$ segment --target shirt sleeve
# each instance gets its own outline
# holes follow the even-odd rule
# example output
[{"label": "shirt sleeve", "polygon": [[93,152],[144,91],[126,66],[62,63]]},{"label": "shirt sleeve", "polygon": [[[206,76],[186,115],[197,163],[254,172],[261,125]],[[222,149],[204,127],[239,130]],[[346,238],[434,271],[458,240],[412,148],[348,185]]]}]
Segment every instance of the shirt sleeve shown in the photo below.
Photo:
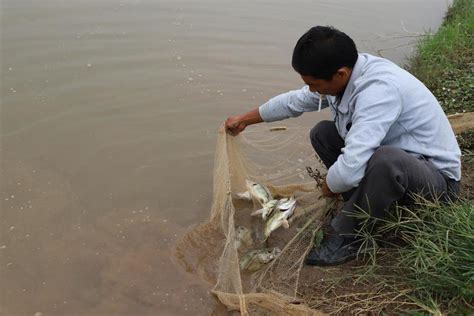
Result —
[{"label": "shirt sleeve", "polygon": [[366,88],[361,90],[356,96],[352,121],[352,125],[345,139],[345,146],[342,151],[336,162],[329,168],[327,176],[327,183],[330,190],[334,193],[339,193],[346,192],[357,186],[364,176],[368,161],[387,135],[388,131],[398,118],[402,109],[402,99],[398,90],[395,85],[390,83],[377,81],[365,83]]},{"label": "shirt sleeve", "polygon": [[320,96],[318,93],[314,93],[310,91],[308,86],[304,86],[302,89],[290,91],[279,95],[271,99],[267,102],[259,107],[259,111],[260,115],[265,122],[271,122],[299,116],[304,112],[314,111],[328,107],[328,102],[326,98],[322,98],[320,104]]}]

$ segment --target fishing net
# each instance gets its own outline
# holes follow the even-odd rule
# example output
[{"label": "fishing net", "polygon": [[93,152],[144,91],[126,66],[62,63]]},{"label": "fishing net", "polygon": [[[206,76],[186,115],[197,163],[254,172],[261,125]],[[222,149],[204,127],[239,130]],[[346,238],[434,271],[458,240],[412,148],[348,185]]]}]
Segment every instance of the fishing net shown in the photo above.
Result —
[{"label": "fishing net", "polygon": [[[301,315],[318,314],[305,304],[305,297],[300,294],[300,272],[307,254],[313,244],[314,235],[322,225],[323,219],[334,202],[321,198],[315,182],[307,173],[306,166],[325,173],[323,166],[317,159],[309,141],[309,129],[300,127],[271,128],[258,126],[235,137],[229,136],[224,133],[219,133],[215,158],[213,202],[209,220],[187,233],[177,246],[177,256],[188,271],[196,273],[205,279],[215,284],[213,291],[217,298],[231,310],[239,310],[242,315],[254,314],[263,315],[270,314]],[[296,197],[297,206],[289,221],[290,225],[289,229],[277,228],[266,241],[263,235],[264,222],[261,216],[251,216],[252,211],[261,207],[259,204],[236,199],[236,193],[247,191],[246,180],[250,180],[266,185],[274,197]],[[251,250],[275,247],[281,248],[281,253],[274,259],[253,272],[241,270],[239,263],[243,256]],[[235,241],[237,237],[236,229],[240,226],[246,227],[251,231],[253,242],[252,247],[242,250],[237,248]]]},{"label": "fishing net", "polygon": [[[215,159],[213,202],[209,220],[188,232],[177,245],[176,255],[188,271],[197,274],[214,285],[212,292],[230,310],[237,310],[243,315],[315,315],[323,312],[340,313],[357,313],[380,312],[384,306],[391,310],[409,302],[401,297],[404,293],[389,290],[382,284],[356,282],[348,277],[358,264],[326,269],[307,266],[303,261],[321,232],[321,228],[330,209],[335,207],[336,201],[322,199],[314,181],[305,170],[307,166],[324,174],[325,169],[316,157],[309,141],[309,127],[270,128],[266,125],[259,125],[247,130],[236,138],[220,133],[218,137]],[[247,202],[236,198],[236,193],[247,191],[246,180],[250,180],[266,185],[274,197],[296,196],[298,206],[290,220],[290,229],[277,228],[266,241],[262,233],[264,222],[260,216],[250,216],[252,212],[262,206],[257,203]],[[242,270],[239,263],[250,250],[278,247],[282,251],[273,260],[252,272]],[[448,116],[454,130],[457,134],[474,128],[473,112]],[[251,231],[253,243],[249,249],[239,249],[235,241],[238,236],[238,227],[246,227]],[[336,286],[333,280],[338,280]]]}]

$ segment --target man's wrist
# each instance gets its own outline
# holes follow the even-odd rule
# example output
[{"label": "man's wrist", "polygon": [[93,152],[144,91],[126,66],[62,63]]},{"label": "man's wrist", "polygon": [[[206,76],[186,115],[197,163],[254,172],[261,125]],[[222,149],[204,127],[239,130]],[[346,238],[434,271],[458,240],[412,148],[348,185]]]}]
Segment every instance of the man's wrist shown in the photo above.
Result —
[{"label": "man's wrist", "polygon": [[238,121],[239,125],[243,125],[243,127],[244,127],[248,126],[251,121],[251,118],[249,118],[244,115],[238,117]]}]

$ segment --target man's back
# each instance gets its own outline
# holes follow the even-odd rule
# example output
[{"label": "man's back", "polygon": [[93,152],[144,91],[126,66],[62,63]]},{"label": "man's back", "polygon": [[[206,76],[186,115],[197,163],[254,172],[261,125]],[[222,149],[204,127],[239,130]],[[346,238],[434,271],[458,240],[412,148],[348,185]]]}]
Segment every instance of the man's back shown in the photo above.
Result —
[{"label": "man's back", "polygon": [[[410,152],[416,153],[431,159],[437,168],[454,180],[460,180],[460,151],[454,134],[447,118],[438,102],[431,92],[416,78],[408,72],[388,60],[367,54],[360,54],[356,65],[354,74],[353,87],[348,85],[347,89],[353,89],[348,101],[349,112],[355,113],[360,110],[371,111],[371,104],[363,102],[368,99],[379,100],[386,97],[383,86],[395,86],[396,99],[389,96],[394,102],[400,103],[400,109],[397,118],[390,127],[380,145],[393,145]],[[381,86],[380,90],[369,89],[370,85]],[[375,92],[374,96],[364,96],[364,94]]]}]

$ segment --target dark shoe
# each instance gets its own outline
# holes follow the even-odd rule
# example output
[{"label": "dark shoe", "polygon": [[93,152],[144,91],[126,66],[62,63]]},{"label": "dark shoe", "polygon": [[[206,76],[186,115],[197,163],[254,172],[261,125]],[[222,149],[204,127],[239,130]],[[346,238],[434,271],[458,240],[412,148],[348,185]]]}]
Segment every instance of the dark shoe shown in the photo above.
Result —
[{"label": "dark shoe", "polygon": [[309,265],[322,266],[330,266],[342,264],[349,261],[354,259],[357,255],[358,247],[355,242],[353,238],[349,238],[336,234],[332,235],[327,235],[321,244],[317,249],[313,248],[309,253],[305,261],[305,263]]}]

